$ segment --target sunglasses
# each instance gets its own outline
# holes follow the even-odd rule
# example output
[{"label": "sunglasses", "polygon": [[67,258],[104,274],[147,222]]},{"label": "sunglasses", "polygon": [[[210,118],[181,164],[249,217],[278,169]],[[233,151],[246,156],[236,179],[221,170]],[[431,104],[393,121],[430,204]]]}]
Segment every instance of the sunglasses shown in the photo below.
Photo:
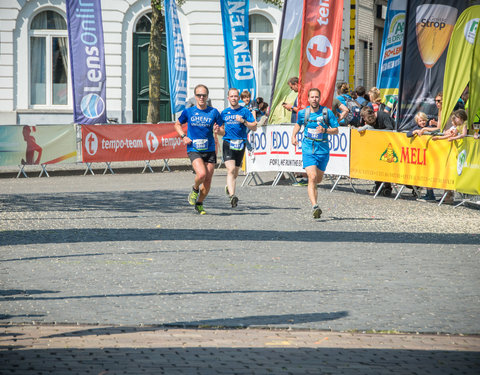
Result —
[{"label": "sunglasses", "polygon": [[441,100],[435,100],[435,102],[441,103],[443,101]]},{"label": "sunglasses", "polygon": [[206,94],[196,94],[196,97],[206,98],[208,95]]}]

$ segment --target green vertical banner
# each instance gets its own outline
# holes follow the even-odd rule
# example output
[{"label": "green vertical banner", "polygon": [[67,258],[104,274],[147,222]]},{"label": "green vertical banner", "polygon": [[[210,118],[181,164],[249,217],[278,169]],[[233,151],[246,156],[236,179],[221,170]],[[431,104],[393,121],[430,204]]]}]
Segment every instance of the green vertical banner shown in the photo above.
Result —
[{"label": "green vertical banner", "polygon": [[[480,115],[480,37],[479,32],[477,32],[475,38],[473,50],[472,55],[472,62],[470,72],[470,85],[469,89],[468,112],[468,120],[469,128],[472,123],[476,122],[480,122],[479,113]],[[477,30],[478,28],[478,19],[477,21]]]},{"label": "green vertical banner", "polygon": [[295,100],[297,94],[290,89],[287,82],[290,77],[298,77],[299,73],[301,39],[303,12],[303,0],[285,0],[283,11],[282,21],[279,44],[276,58],[274,76],[274,81],[270,103],[269,124],[275,124],[290,123],[291,117],[291,113],[283,108],[282,104],[285,102],[292,104]]},{"label": "green vertical banner", "polygon": [[[480,18],[480,5],[467,8],[459,17],[452,33],[448,50],[443,83],[443,100],[441,124],[441,128],[443,129],[460,96],[469,82],[475,75],[480,73],[477,66],[477,70],[472,70],[475,53],[474,52],[474,44]],[[470,92],[472,95],[475,91],[470,88]],[[480,52],[480,49],[477,49],[477,56]],[[469,124],[471,120],[469,115]],[[470,104],[470,108],[474,107]]]},{"label": "green vertical banner", "polygon": [[480,142],[472,137],[467,137],[458,142],[457,175],[455,186],[455,190],[465,194],[480,195]]}]

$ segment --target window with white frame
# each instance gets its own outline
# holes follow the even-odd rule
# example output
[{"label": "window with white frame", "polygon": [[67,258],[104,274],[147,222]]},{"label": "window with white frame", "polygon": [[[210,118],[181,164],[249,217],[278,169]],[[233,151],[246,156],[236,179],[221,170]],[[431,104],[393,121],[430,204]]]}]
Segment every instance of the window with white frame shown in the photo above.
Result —
[{"label": "window with white frame", "polygon": [[271,94],[273,79],[273,61],[274,39],[273,28],[271,22],[264,16],[260,14],[251,14],[249,17],[249,32],[250,48],[254,69],[255,69],[257,85],[257,97],[261,97],[268,103]]},{"label": "window with white frame", "polygon": [[66,105],[69,103],[68,92],[68,50],[67,27],[66,22],[60,14],[51,10],[47,10],[36,15],[32,21],[30,27],[30,105],[35,106],[39,105],[48,106]]}]

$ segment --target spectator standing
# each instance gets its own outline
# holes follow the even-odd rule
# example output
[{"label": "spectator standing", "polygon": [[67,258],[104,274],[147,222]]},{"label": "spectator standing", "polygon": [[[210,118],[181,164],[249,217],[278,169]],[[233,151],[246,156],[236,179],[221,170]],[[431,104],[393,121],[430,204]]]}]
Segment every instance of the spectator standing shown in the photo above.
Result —
[{"label": "spectator standing", "polygon": [[297,93],[297,95],[293,103],[294,104],[284,103],[281,105],[287,110],[292,112],[291,117],[291,123],[296,123],[297,119],[297,114],[299,109],[298,107],[298,85],[299,81],[298,77],[291,77],[287,82],[291,90]]},{"label": "spectator standing", "polygon": [[349,109],[336,97],[334,97],[332,103],[332,109],[333,113],[337,116],[337,119],[340,125],[343,126],[345,125],[345,121],[343,121],[348,114],[349,113]]},{"label": "spectator standing", "polygon": [[366,91],[366,90],[364,86],[358,86],[355,90],[355,91],[357,95],[356,101],[363,107],[363,106],[367,105],[368,101],[365,97]]},{"label": "spectator standing", "polygon": [[241,96],[240,97],[244,104],[245,109],[246,108],[253,113],[253,112],[256,107],[255,102],[254,103],[251,99],[251,94],[248,90],[244,90],[241,94]]}]

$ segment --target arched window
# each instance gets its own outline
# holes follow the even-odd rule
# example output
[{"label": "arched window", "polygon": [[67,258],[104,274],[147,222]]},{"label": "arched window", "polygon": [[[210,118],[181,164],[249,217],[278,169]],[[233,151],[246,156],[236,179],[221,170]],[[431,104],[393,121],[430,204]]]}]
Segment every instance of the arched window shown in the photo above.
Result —
[{"label": "arched window", "polygon": [[151,25],[152,21],[151,20],[152,16],[152,12],[150,12],[139,19],[136,25],[135,32],[140,33],[150,33],[151,31]]},{"label": "arched window", "polygon": [[270,97],[273,81],[273,60],[274,38],[272,23],[265,16],[258,14],[253,14],[249,16],[249,33],[250,47],[254,68],[256,73],[257,87],[257,97],[263,97],[266,102],[268,102]]},{"label": "arched window", "polygon": [[67,28],[66,22],[60,14],[54,11],[48,10],[36,15],[32,21],[30,27],[30,104],[34,106],[37,105],[67,105],[69,101],[68,98],[68,51]]}]

